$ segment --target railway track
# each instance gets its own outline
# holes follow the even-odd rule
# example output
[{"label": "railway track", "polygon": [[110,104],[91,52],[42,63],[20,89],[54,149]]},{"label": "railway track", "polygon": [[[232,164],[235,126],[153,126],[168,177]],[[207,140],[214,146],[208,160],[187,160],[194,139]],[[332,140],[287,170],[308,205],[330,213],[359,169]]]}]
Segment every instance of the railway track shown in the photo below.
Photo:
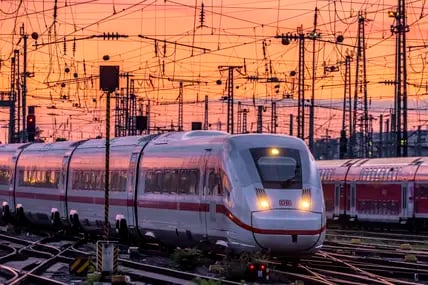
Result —
[{"label": "railway track", "polygon": [[[329,238],[323,250],[310,258],[301,260],[297,265],[289,264],[283,265],[273,262],[270,269],[270,281],[288,284],[293,282],[302,281],[306,284],[422,284],[428,281],[428,264],[423,258],[428,254],[423,250],[403,249],[398,245],[406,240],[412,247],[417,245],[424,247],[424,241],[417,236],[413,238],[388,236],[392,239],[381,243],[377,242],[380,237],[373,233],[365,235],[361,233],[349,232],[335,232],[329,231]],[[83,239],[61,241],[58,237],[14,236],[0,234],[0,267],[0,282],[7,284],[41,283],[46,284],[68,284],[77,277],[65,274],[47,274],[49,268],[61,266],[66,267],[78,256],[91,256],[95,261],[96,249],[94,244]],[[164,253],[156,254],[156,251],[148,251],[136,258],[130,258],[129,255],[119,259],[119,273],[130,276],[132,280],[152,284],[188,284],[193,280],[203,280],[225,284],[242,284],[241,280],[227,280],[220,274],[209,274],[183,271],[170,266],[170,262],[159,262],[153,265],[153,260],[167,260],[168,257],[161,257]],[[405,261],[405,255],[415,255],[418,262]],[[357,236],[361,241],[356,243]]]}]

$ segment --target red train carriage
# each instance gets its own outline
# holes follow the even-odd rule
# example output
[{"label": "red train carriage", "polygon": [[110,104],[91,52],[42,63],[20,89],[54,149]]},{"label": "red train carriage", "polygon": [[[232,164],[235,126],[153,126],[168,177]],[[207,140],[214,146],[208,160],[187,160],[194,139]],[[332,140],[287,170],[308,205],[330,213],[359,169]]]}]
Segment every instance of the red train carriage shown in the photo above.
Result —
[{"label": "red train carriage", "polygon": [[420,162],[419,158],[398,158],[396,159],[386,158],[374,159],[364,160],[353,165],[348,172],[347,179],[350,189],[351,202],[350,209],[350,220],[357,219],[360,221],[381,222],[395,222],[406,223],[408,219],[413,217],[413,198],[414,176],[418,167]]},{"label": "red train carriage", "polygon": [[359,161],[357,160],[351,160],[338,160],[318,161],[317,163],[319,167],[323,188],[326,210],[327,218],[336,220],[348,217],[350,212],[350,188],[346,181],[347,175],[351,165]]},{"label": "red train carriage", "polygon": [[422,162],[417,170],[415,177],[414,186],[414,214],[415,218],[418,222],[419,226],[426,224],[428,216],[428,158],[421,158]]},{"label": "red train carriage", "polygon": [[383,223],[408,224],[409,221],[417,221],[420,225],[428,216],[428,159],[421,157],[410,157],[404,158],[359,159],[347,160],[318,161],[323,187],[328,219],[335,219],[346,216],[346,220],[353,221]]}]

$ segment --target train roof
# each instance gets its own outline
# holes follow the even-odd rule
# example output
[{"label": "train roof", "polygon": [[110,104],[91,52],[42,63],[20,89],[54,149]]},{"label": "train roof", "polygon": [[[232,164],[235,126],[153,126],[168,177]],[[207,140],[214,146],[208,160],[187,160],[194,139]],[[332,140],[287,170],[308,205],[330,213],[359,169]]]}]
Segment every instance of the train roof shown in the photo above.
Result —
[{"label": "train roof", "polygon": [[[154,136],[151,135],[145,135],[141,136],[135,136],[117,137],[110,139],[110,147],[131,146],[143,145],[144,144]],[[79,149],[88,148],[104,148],[105,146],[106,140],[105,138],[102,138],[98,139],[90,139],[82,143],[79,147]]]},{"label": "train roof", "polygon": [[15,152],[16,150],[24,148],[30,144],[31,143],[15,143],[11,144],[0,144],[0,152]]},{"label": "train roof", "polygon": [[263,144],[264,145],[269,142],[269,139],[275,139],[277,144],[278,140],[282,140],[292,147],[300,147],[305,145],[303,141],[295,137],[286,135],[270,134],[260,134],[256,133],[248,134],[239,134],[233,135],[220,131],[190,131],[188,132],[172,132],[163,134],[157,137],[151,142],[151,146],[160,146],[164,145],[173,147],[178,146],[182,147],[188,145],[194,146],[201,145],[223,145],[227,142],[242,144],[245,144],[246,148],[259,146]]},{"label": "train roof", "polygon": [[157,137],[153,139],[153,144],[156,145],[164,144],[173,145],[177,143],[182,144],[191,141],[191,143],[199,142],[206,143],[214,141],[218,141],[218,138],[224,138],[230,135],[226,132],[218,131],[197,131],[179,132],[170,132],[162,134]]},{"label": "train roof", "polygon": [[316,162],[319,167],[327,168],[330,167],[348,167],[360,161],[360,159],[341,159],[339,160],[317,160]]},{"label": "train roof", "polygon": [[36,152],[45,151],[64,150],[73,149],[83,141],[61,141],[63,142],[43,143],[33,143],[28,145],[24,150],[24,152],[27,152],[38,151]]},{"label": "train roof", "polygon": [[416,165],[417,165],[423,162],[420,157],[395,157],[393,158],[379,158],[365,159],[361,159],[360,162],[356,163],[355,166],[360,167],[386,167]]}]

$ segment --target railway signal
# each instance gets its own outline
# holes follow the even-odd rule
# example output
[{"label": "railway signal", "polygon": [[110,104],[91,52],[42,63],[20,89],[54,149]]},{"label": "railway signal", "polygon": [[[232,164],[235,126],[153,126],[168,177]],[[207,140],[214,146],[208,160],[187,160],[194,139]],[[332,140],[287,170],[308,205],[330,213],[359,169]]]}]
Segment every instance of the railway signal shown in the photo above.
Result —
[{"label": "railway signal", "polygon": [[34,142],[35,138],[36,130],[36,118],[34,114],[29,114],[26,119],[27,123],[27,129],[28,141],[33,142]]}]

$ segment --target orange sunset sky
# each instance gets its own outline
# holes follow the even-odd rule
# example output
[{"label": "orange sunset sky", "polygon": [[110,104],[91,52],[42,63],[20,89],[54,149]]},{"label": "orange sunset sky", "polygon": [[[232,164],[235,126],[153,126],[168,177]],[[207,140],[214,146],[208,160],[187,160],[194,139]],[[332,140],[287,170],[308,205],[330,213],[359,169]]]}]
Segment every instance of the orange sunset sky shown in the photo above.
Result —
[{"label": "orange sunset sky", "polygon": [[[37,125],[49,142],[59,136],[72,140],[105,135],[105,95],[99,89],[99,65],[119,65],[121,73],[130,73],[134,81],[139,107],[151,101],[151,127],[167,127],[178,124],[178,81],[184,80],[184,128],[188,130],[192,121],[203,121],[205,95],[209,97],[209,121],[212,129],[218,129],[218,122],[222,122],[222,130],[226,129],[226,105],[221,99],[226,93],[227,72],[219,72],[219,66],[238,65],[244,67],[234,73],[234,90],[235,102],[241,101],[249,111],[248,130],[256,131],[256,105],[265,105],[263,131],[270,131],[270,107],[272,100],[278,103],[278,132],[289,133],[289,114],[296,114],[297,78],[294,85],[290,72],[298,70],[298,43],[293,41],[288,45],[282,45],[278,35],[290,32],[295,33],[298,27],[308,34],[314,30],[315,7],[318,7],[316,28],[322,40],[317,42],[314,51],[310,39],[305,44],[305,97],[310,99],[312,76],[315,76],[315,137],[325,136],[326,129],[333,138],[338,136],[341,125],[344,72],[343,60],[346,55],[356,55],[358,11],[364,11],[367,20],[365,25],[369,111],[376,119],[381,114],[387,115],[393,104],[394,87],[379,82],[394,79],[395,37],[390,31],[395,19],[388,17],[388,11],[396,11],[397,1],[384,0],[308,1],[284,0],[268,1],[238,0],[193,0],[162,1],[84,0],[80,1],[60,0],[9,1],[3,0],[0,4],[0,91],[9,91],[11,60],[14,50],[19,50],[21,63],[23,52],[22,32],[28,35],[28,71],[35,75],[27,80],[27,104],[36,106]],[[406,2],[407,20],[410,30],[407,34],[407,55],[409,110],[409,131],[420,125],[427,127],[427,77],[428,5],[425,0],[410,0]],[[3,107],[0,111],[0,142],[6,140],[9,110]],[[124,36],[116,40],[96,36],[117,33]],[[351,65],[353,95],[356,68],[354,61]],[[334,44],[337,35],[344,35],[344,45]],[[281,81],[279,85],[265,82],[270,77],[276,77]],[[326,66],[338,66],[337,72],[324,72]],[[312,65],[312,54],[315,54],[315,74]],[[248,80],[248,76],[259,76],[260,80]],[[109,55],[110,61],[103,61],[103,55]],[[30,36],[34,33],[39,34],[36,41]],[[121,88],[125,88],[125,80],[121,79]],[[378,122],[374,121],[374,129],[378,130]],[[283,98],[288,94],[295,98]],[[112,135],[114,129],[112,112]]]}]

